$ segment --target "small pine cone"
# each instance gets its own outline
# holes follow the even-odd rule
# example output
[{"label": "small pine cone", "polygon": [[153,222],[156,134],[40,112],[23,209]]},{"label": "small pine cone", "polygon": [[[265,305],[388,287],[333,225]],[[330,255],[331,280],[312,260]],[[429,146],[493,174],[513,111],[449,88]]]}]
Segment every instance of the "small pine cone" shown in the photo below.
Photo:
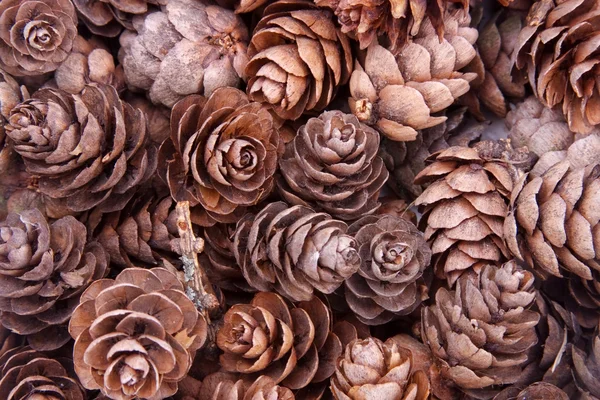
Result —
[{"label": "small pine cone", "polygon": [[136,17],[133,31],[125,31],[120,37],[119,59],[124,69],[126,83],[132,89],[147,92],[152,103],[165,105],[170,108],[178,101],[191,94],[211,95],[218,87],[238,87],[244,77],[244,69],[248,61],[247,46],[249,35],[244,22],[231,11],[209,3],[203,0],[169,0],[159,11]]},{"label": "small pine cone", "polygon": [[14,142],[14,149],[24,160],[28,172],[39,177],[39,191],[54,203],[55,211],[53,217],[85,211],[98,206],[108,211],[121,209],[133,195],[138,186],[152,177],[156,168],[156,149],[152,146],[147,146],[148,141],[145,115],[121,100],[113,87],[100,84],[87,85],[80,95],[72,95],[60,90],[42,89],[33,94],[32,98],[25,101],[13,109],[6,129],[8,135]]},{"label": "small pine cone", "polygon": [[157,268],[151,269],[129,268],[122,271],[114,280],[106,279],[96,281],[82,294],[79,306],[73,312],[68,330],[75,341],[73,353],[75,370],[83,386],[90,390],[100,390],[108,398],[126,400],[138,398],[161,400],[177,392],[177,382],[183,379],[189,371],[196,351],[203,346],[207,336],[208,327],[204,318],[196,309],[192,301],[186,296],[182,285],[175,275],[165,269]]},{"label": "small pine cone", "polygon": [[355,238],[362,262],[359,271],[345,281],[345,298],[350,308],[361,322],[370,325],[386,324],[397,316],[410,314],[427,298],[428,286],[423,278],[423,272],[430,262],[431,250],[416,227],[411,223],[401,218],[390,215],[382,216],[367,216],[357,221],[349,227],[348,233]]},{"label": "small pine cone", "polygon": [[[290,306],[277,294],[270,292],[262,292],[255,295],[250,304],[238,304],[230,308],[224,316],[224,323],[217,333],[217,345],[225,353],[220,356],[221,365],[225,371],[269,376],[275,383],[293,390],[325,389],[324,384],[333,373],[335,360],[340,356],[342,349],[340,340],[331,330],[331,315],[325,304],[315,296],[309,301],[297,303],[296,306]],[[297,394],[299,399],[307,399]]]},{"label": "small pine cone", "polygon": [[59,348],[70,339],[65,326],[78,302],[78,298],[91,282],[102,278],[106,275],[108,267],[108,259],[101,246],[95,242],[86,243],[86,227],[70,215],[49,224],[39,210],[33,209],[17,214],[9,214],[6,220],[0,223],[0,252],[3,261],[0,265],[0,320],[3,325],[14,332],[27,337],[30,345],[37,350],[51,350]]},{"label": "small pine cone", "polygon": [[574,370],[573,374],[577,387],[582,394],[582,398],[594,400],[600,398],[600,382],[598,379],[598,373],[600,370],[600,324],[599,324],[594,335],[590,339],[586,347],[582,348],[574,345],[572,348],[572,354]]},{"label": "small pine cone", "polygon": [[0,357],[0,398],[4,400],[49,399],[82,400],[86,399],[85,393],[72,370],[72,360],[46,355],[26,347],[7,353]]},{"label": "small pine cone", "polygon": [[499,264],[509,258],[509,253],[503,242],[503,223],[508,211],[509,198],[515,184],[522,174],[520,167],[528,166],[531,162],[530,156],[526,149],[513,150],[507,142],[492,142],[487,141],[476,144],[473,148],[463,147],[452,147],[430,156],[432,163],[420,172],[415,179],[416,184],[431,183],[415,201],[416,206],[422,206],[423,216],[420,222],[420,227],[431,247],[434,257],[433,262],[437,276],[442,279],[446,279],[451,287],[462,273],[470,269],[478,270],[485,263]]},{"label": "small pine cone", "polygon": [[274,291],[293,301],[309,301],[313,296],[315,291],[328,294],[332,293],[347,279],[357,271],[360,265],[360,259],[355,240],[346,233],[348,227],[344,222],[332,219],[329,215],[316,212],[305,206],[289,206],[283,202],[269,203],[256,215],[248,214],[238,223],[234,239],[234,254],[249,285],[255,289],[263,292]]},{"label": "small pine cone", "polygon": [[274,175],[282,148],[277,127],[269,111],[260,104],[249,100],[245,93],[235,88],[219,88],[207,99],[200,96],[190,96],[176,104],[172,111],[170,138],[163,143],[160,150],[161,165],[168,166],[158,171],[165,174],[164,179],[168,184],[172,197],[177,201],[191,201],[193,222],[203,226],[210,226],[217,222],[235,223],[247,212],[247,207],[255,205],[265,199],[274,188]]},{"label": "small pine cone", "polygon": [[521,390],[514,388],[509,388],[504,390],[493,398],[493,400],[569,400],[569,395],[559,388],[551,384],[543,382],[537,382]]},{"label": "small pine cone", "polygon": [[10,167],[14,167],[14,152],[12,148],[12,144],[6,140],[6,134],[5,127],[10,116],[10,112],[21,102],[29,97],[27,90],[24,86],[20,86],[13,77],[6,72],[0,69],[0,174],[6,173]]},{"label": "small pine cone", "polygon": [[472,271],[462,275],[456,284],[456,290],[451,292],[442,287],[437,291],[434,304],[423,309],[421,332],[425,343],[429,344],[432,352],[436,358],[444,377],[454,382],[457,387],[476,398],[480,392],[490,393],[518,380],[524,365],[528,362],[527,351],[539,341],[535,328],[541,318],[538,313],[529,309],[536,297],[533,275],[529,272],[521,270],[513,260],[499,267],[485,265],[478,274]]},{"label": "small pine cone", "polygon": [[269,376],[261,376],[252,382],[246,382],[234,374],[221,372],[217,372],[208,376],[203,380],[201,389],[197,400],[296,400],[293,393],[290,389],[277,385]]},{"label": "small pine cone", "polygon": [[305,111],[321,111],[329,104],[339,87],[347,83],[352,67],[352,55],[348,38],[336,26],[329,11],[317,8],[311,0],[280,0],[267,7],[254,31],[248,50],[249,61],[245,71],[248,78],[247,92],[252,100],[270,104],[277,115],[283,119],[297,120]]},{"label": "small pine cone", "polygon": [[286,145],[286,150],[279,163],[282,179],[277,180],[278,188],[282,196],[288,203],[309,206],[326,212],[337,218],[344,220],[354,220],[368,214],[372,214],[379,206],[379,194],[388,177],[388,173],[381,158],[377,154],[379,147],[379,135],[377,131],[363,124],[353,114],[345,114],[338,110],[324,112],[317,118],[312,118],[300,128],[294,140]]}]

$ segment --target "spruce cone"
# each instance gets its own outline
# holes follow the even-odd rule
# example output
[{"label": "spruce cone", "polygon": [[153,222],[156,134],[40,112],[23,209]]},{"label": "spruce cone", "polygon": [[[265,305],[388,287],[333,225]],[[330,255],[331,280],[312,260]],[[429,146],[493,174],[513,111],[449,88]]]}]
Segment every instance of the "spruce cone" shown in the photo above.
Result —
[{"label": "spruce cone", "polygon": [[585,349],[575,346],[572,347],[572,353],[574,369],[574,376],[577,387],[582,393],[585,399],[589,398],[593,400],[600,398],[600,382],[598,378],[600,370],[600,324],[599,324],[594,335]]},{"label": "spruce cone", "polygon": [[278,188],[282,196],[288,203],[309,206],[322,210],[341,220],[352,220],[374,212],[380,205],[378,198],[380,190],[387,179],[388,175],[382,160],[377,154],[379,146],[379,136],[378,132],[363,124],[353,114],[345,114],[340,111],[326,111],[317,118],[312,118],[300,128],[294,140],[286,146],[286,151],[279,163],[283,179],[278,179]]},{"label": "spruce cone", "polygon": [[86,243],[86,230],[84,225],[69,215],[49,224],[39,210],[33,209],[17,214],[9,214],[6,220],[0,223],[0,306],[1,324],[16,333],[27,336],[31,346],[37,350],[53,350],[65,344],[69,339],[65,326],[78,302],[79,296],[92,281],[103,278],[107,272],[108,259],[101,246],[95,242]]},{"label": "spruce cone", "polygon": [[192,363],[196,350],[203,346],[207,335],[207,323],[184,292],[183,287],[175,275],[162,268],[151,269],[129,268],[120,273],[115,280],[107,279],[95,281],[82,295],[80,304],[74,311],[69,326],[69,332],[75,340],[74,353],[75,370],[83,387],[92,390],[100,389],[105,396],[115,399],[163,399],[176,393],[178,381],[184,378]]},{"label": "spruce cone", "polygon": [[[520,269],[515,262],[511,261],[499,267],[488,265],[484,266],[479,274],[472,272],[464,274],[457,282],[455,291],[451,292],[441,287],[436,294],[435,304],[423,309],[421,330],[424,342],[429,345],[440,366],[443,376],[453,381],[455,385],[468,394],[476,398],[489,398],[490,394],[506,385],[516,382],[519,378],[523,367],[528,360],[527,351],[537,343],[538,339],[535,328],[540,318],[538,313],[528,309],[535,299],[534,280],[532,273]],[[483,392],[488,396],[481,396]]]},{"label": "spruce cone", "polygon": [[77,16],[73,4],[68,0],[3,0],[0,4],[0,68],[15,76],[38,76],[53,71],[67,58],[73,46],[73,41],[77,34]]},{"label": "spruce cone", "polygon": [[198,206],[193,212],[193,221],[202,226],[210,226],[216,222],[235,223],[245,214],[247,207],[257,204],[270,194],[274,186],[274,175],[282,145],[272,116],[261,104],[249,101],[247,95],[235,88],[219,88],[207,100],[200,96],[190,96],[175,105],[171,117],[171,134],[161,147],[161,165],[167,165],[164,178],[168,184],[173,198],[177,201],[190,201],[191,207]]},{"label": "spruce cone", "polygon": [[276,291],[283,296],[294,301],[307,301],[311,299],[315,290],[329,294],[333,292],[348,278],[357,271],[360,265],[360,259],[355,240],[346,234],[347,226],[344,222],[332,219],[328,214],[314,212],[311,208],[300,206],[289,206],[283,202],[269,203],[256,215],[248,214],[238,223],[234,239],[234,254],[245,278],[250,286],[259,291]]},{"label": "spruce cone", "polygon": [[389,322],[396,316],[410,314],[427,298],[428,286],[423,278],[423,272],[430,262],[431,251],[421,234],[413,224],[401,218],[390,215],[383,216],[365,216],[350,226],[348,231],[356,240],[362,262],[359,271],[345,281],[345,298],[350,308],[361,322],[370,325],[377,325]]},{"label": "spruce cone", "polygon": [[311,0],[280,0],[267,7],[254,31],[248,50],[249,62],[245,71],[248,78],[247,92],[252,100],[272,105],[275,112],[283,119],[297,120],[305,111],[321,111],[329,104],[339,87],[347,83],[352,67],[352,56],[348,38],[333,24],[331,12],[316,7]]},{"label": "spruce cone", "polygon": [[263,292],[255,295],[250,304],[238,304],[230,308],[224,316],[224,324],[217,333],[217,344],[224,353],[220,357],[221,366],[227,371],[245,374],[255,374],[269,376],[274,382],[293,390],[297,390],[327,381],[334,371],[334,363],[342,351],[340,339],[331,331],[331,318],[328,308],[315,296],[309,301],[298,303],[295,307],[291,307],[279,296],[273,293]]},{"label": "spruce cone", "polygon": [[513,388],[506,389],[494,397],[493,400],[569,400],[569,396],[562,390],[551,384],[543,382],[538,382],[529,386],[522,390],[520,390]]},{"label": "spruce cone", "polygon": [[146,120],[143,113],[120,100],[114,88],[106,85],[95,84],[86,86],[80,95],[72,95],[60,90],[43,89],[34,93],[32,97],[13,109],[6,129],[8,135],[14,142],[15,151],[22,156],[29,173],[39,176],[39,191],[54,202],[54,214],[62,215],[85,211],[99,205],[108,211],[121,209],[133,195],[138,185],[148,180],[154,173],[156,166],[156,152],[154,146],[147,146]]},{"label": "spruce cone", "polygon": [[240,379],[235,374],[219,372],[208,376],[203,380],[201,389],[197,400],[296,400],[293,392],[288,388],[277,385],[270,377],[264,376],[260,376],[251,384]]},{"label": "spruce cone", "polygon": [[219,87],[239,87],[247,61],[247,44],[249,37],[246,27],[239,16],[230,11],[201,0],[169,0],[159,11],[136,17],[134,21],[135,31],[125,31],[120,37],[119,59],[124,69],[126,83],[131,89],[146,91],[152,102],[170,107],[187,95],[198,94],[208,96]]}]

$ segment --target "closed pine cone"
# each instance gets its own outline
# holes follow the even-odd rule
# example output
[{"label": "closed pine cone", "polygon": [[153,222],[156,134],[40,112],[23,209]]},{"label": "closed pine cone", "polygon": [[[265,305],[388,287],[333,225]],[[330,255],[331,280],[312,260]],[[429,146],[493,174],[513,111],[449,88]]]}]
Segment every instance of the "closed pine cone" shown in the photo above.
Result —
[{"label": "closed pine cone", "polygon": [[263,375],[254,380],[243,380],[236,374],[221,372],[208,375],[202,382],[202,386],[197,400],[296,400],[293,392],[288,388],[277,385],[272,378]]}]

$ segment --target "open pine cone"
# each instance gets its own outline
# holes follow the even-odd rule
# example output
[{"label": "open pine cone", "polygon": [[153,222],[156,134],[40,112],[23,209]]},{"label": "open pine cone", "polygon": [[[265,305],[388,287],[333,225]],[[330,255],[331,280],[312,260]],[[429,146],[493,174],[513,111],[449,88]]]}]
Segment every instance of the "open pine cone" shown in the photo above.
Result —
[{"label": "open pine cone", "polygon": [[269,376],[261,376],[252,382],[245,381],[241,379],[236,374],[219,372],[207,376],[202,382],[202,386],[197,400],[296,400],[293,393],[290,389],[277,385]]}]

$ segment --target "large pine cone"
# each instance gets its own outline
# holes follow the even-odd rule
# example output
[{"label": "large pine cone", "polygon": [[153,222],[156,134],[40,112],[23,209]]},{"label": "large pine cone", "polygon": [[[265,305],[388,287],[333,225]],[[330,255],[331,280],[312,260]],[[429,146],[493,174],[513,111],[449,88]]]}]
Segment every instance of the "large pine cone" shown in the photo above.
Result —
[{"label": "large pine cone", "polygon": [[355,116],[337,111],[326,111],[317,118],[312,118],[300,128],[294,140],[286,146],[286,150],[280,162],[280,171],[283,178],[278,180],[278,188],[283,197],[288,203],[312,206],[342,220],[352,220],[374,212],[380,204],[378,199],[381,188],[387,180],[388,174],[382,160],[377,154],[379,147],[379,135],[377,131],[359,122]]},{"label": "large pine cone", "polygon": [[252,382],[248,382],[241,379],[235,374],[219,372],[207,376],[202,382],[202,386],[197,400],[296,400],[293,392],[288,388],[277,385],[269,376],[261,376]]},{"label": "large pine cone", "polygon": [[586,348],[582,348],[575,346],[572,347],[572,352],[574,371],[574,377],[578,388],[583,394],[583,398],[594,400],[600,398],[600,382],[597,377],[600,371],[600,324],[599,324],[594,335]]},{"label": "large pine cone", "polygon": [[156,168],[156,149],[148,144],[145,115],[119,99],[114,87],[96,84],[86,86],[80,95],[72,95],[60,90],[43,89],[34,93],[32,97],[13,109],[6,129],[8,135],[14,142],[15,151],[23,157],[29,173],[39,176],[39,191],[54,202],[54,214],[65,215],[88,210],[98,205],[107,210],[120,210],[133,195],[138,186],[152,177]]},{"label": "large pine cone", "polygon": [[347,83],[352,67],[352,56],[348,39],[335,25],[330,12],[316,7],[312,1],[304,0],[279,0],[266,8],[261,19],[255,29],[248,50],[249,62],[245,70],[248,78],[247,92],[252,100],[272,105],[274,110],[281,118],[293,120],[298,118],[306,111],[321,111],[329,104],[339,87]]},{"label": "large pine cone", "polygon": [[241,18],[230,11],[202,0],[170,0],[158,11],[134,18],[134,31],[124,31],[120,38],[119,58],[124,69],[126,81],[130,88],[147,92],[152,102],[170,107],[187,95],[198,94],[208,96],[218,87],[239,86],[247,61],[247,44],[249,37],[247,29]]},{"label": "large pine cone", "polygon": [[137,398],[152,399],[161,399],[174,395],[177,390],[177,382],[184,378],[191,366],[196,350],[203,346],[207,336],[207,323],[184,292],[183,287],[175,275],[162,268],[149,269],[129,268],[120,273],[115,280],[105,279],[95,281],[82,295],[80,304],[73,313],[69,326],[69,332],[75,340],[74,353],[75,370],[83,387],[92,390],[99,390],[110,398],[124,400]]},{"label": "large pine cone", "polygon": [[70,340],[66,330],[66,324],[78,303],[79,296],[91,282],[103,278],[107,272],[108,264],[107,256],[100,245],[95,242],[86,243],[86,227],[70,215],[49,224],[39,210],[33,209],[17,214],[9,214],[6,220],[0,223],[0,312],[2,325],[19,334],[27,336],[31,346],[38,350],[49,350],[58,348]]},{"label": "large pine cone", "polygon": [[255,205],[266,198],[274,188],[274,175],[283,144],[280,140],[278,130],[270,113],[259,103],[249,101],[245,93],[235,88],[219,88],[207,100],[200,96],[189,96],[174,106],[171,118],[171,134],[161,147],[161,165],[168,166],[160,171],[168,184],[173,198],[177,201],[189,201],[192,207],[196,206],[191,219],[202,226],[210,226],[216,222],[235,223],[245,214],[247,207]]},{"label": "large pine cone", "polygon": [[416,227],[404,219],[390,215],[382,216],[367,216],[357,221],[349,227],[348,232],[355,238],[362,262],[358,272],[345,281],[345,298],[350,308],[361,322],[371,325],[377,325],[389,322],[396,316],[410,314],[427,298],[428,286],[423,278],[423,274],[431,259],[431,250]]},{"label": "large pine cone", "polygon": [[234,254],[249,285],[257,290],[264,291],[274,291],[294,301],[307,301],[311,299],[315,290],[324,293],[332,293],[348,278],[359,269],[360,259],[355,240],[346,234],[347,226],[344,222],[332,219],[328,214],[314,212],[311,208],[300,206],[289,206],[283,202],[269,203],[256,215],[248,214],[238,223],[234,240]]}]

